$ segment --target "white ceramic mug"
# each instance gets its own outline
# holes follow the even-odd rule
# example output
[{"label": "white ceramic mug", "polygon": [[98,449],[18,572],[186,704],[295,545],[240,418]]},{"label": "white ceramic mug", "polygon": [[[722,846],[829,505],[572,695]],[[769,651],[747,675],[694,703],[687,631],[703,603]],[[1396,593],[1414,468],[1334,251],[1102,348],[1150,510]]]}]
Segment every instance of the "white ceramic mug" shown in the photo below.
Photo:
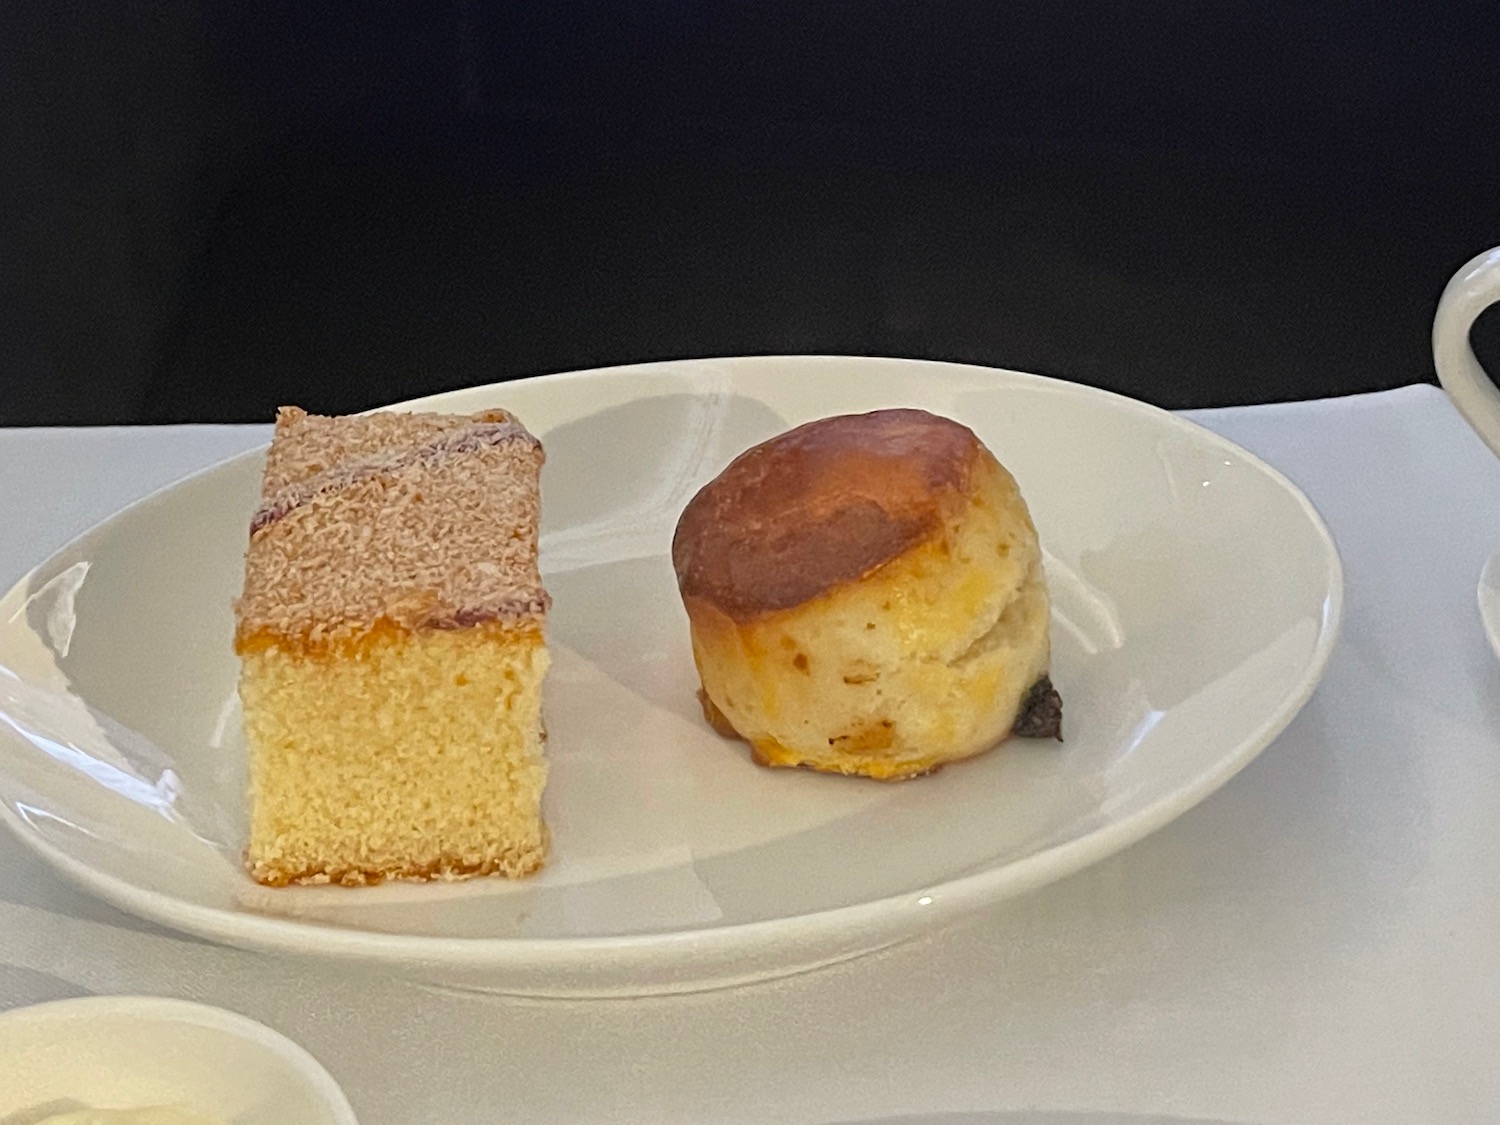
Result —
[{"label": "white ceramic mug", "polygon": [[1500,301],[1500,246],[1478,255],[1463,266],[1448,283],[1440,300],[1433,327],[1433,350],[1435,367],[1439,380],[1459,410],[1490,448],[1500,456],[1500,392],[1481,367],[1469,343],[1469,332],[1477,316],[1491,304]]},{"label": "white ceramic mug", "polygon": [[[1500,247],[1482,253],[1465,264],[1451,279],[1440,300],[1433,327],[1433,352],[1437,376],[1456,406],[1493,452],[1500,456],[1500,391],[1482,369],[1469,343],[1469,332],[1476,318],[1487,306],[1500,300]],[[1478,590],[1478,603],[1481,619],[1493,650],[1500,656],[1500,552],[1495,553],[1483,569]]]}]

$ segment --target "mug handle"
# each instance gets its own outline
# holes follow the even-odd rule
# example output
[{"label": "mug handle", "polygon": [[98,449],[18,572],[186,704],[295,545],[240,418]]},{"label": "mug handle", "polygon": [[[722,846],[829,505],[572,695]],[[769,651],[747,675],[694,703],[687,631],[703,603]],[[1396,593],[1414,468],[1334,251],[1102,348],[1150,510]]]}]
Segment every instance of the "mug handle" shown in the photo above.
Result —
[{"label": "mug handle", "polygon": [[1432,341],[1435,368],[1439,380],[1456,406],[1493,452],[1500,456],[1500,392],[1481,367],[1469,343],[1470,330],[1478,315],[1491,304],[1500,301],[1500,246],[1478,255],[1463,266],[1448,283],[1439,303],[1434,323]]}]

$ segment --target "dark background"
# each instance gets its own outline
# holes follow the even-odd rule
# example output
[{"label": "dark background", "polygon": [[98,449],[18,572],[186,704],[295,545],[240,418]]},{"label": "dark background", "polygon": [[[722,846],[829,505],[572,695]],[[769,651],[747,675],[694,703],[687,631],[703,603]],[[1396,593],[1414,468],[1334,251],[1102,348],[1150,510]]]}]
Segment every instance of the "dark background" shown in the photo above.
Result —
[{"label": "dark background", "polygon": [[[262,420],[281,402],[343,412],[449,387],[585,366],[706,354],[832,352],[950,358],[1061,375],[1176,407],[1315,397],[1430,380],[1429,323],[1443,283],[1465,259],[1500,241],[1500,3],[1192,3],[1187,0],[916,2],[869,0],[313,3],[302,0],[102,1],[0,5],[0,424]],[[1475,337],[1483,357],[1500,356],[1500,321],[1488,315]]]}]

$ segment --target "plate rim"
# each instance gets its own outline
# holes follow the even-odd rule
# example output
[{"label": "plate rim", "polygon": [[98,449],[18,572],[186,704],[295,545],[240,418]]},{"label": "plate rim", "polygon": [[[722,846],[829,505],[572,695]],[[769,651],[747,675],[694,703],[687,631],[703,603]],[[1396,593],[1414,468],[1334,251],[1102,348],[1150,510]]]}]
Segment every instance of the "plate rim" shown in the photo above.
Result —
[{"label": "plate rim", "polygon": [[[1292,498],[1323,547],[1327,589],[1317,638],[1296,688],[1251,731],[1208,768],[1129,815],[1077,837],[1013,860],[941,881],[920,892],[909,891],[815,911],[692,929],[565,937],[448,937],[371,931],[197,904],[140,887],[83,863],[35,833],[0,801],[0,821],[29,848],[84,890],[125,911],[172,928],[236,947],[388,965],[551,971],[579,968],[581,957],[604,955],[633,964],[656,960],[664,953],[680,949],[700,958],[722,957],[796,930],[802,937],[864,935],[855,952],[829,955],[816,965],[886,947],[1078,872],[1140,841],[1212,795],[1259,755],[1296,717],[1320,685],[1342,634],[1345,600],[1343,564],[1337,543],[1317,507],[1295,483],[1257,455],[1189,418],[1111,390],[1047,375],[932,359],[821,354],[723,355],[651,361],[542,374],[502,382],[454,388],[362,412],[433,410],[447,397],[495,390],[500,397],[517,387],[628,374],[676,374],[674,370],[726,362],[771,368],[788,362],[923,367],[940,377],[962,374],[999,377],[1054,394],[1089,399],[1149,419],[1234,456],[1268,477]],[[268,443],[220,459],[138,498],[68,541],[16,580],[2,597],[9,597],[41,570],[111,525],[194,480],[242,460],[264,456]],[[791,972],[810,967],[804,959]]]},{"label": "plate rim", "polygon": [[1476,592],[1477,603],[1482,627],[1494,655],[1500,659],[1500,548],[1490,555],[1482,566]]}]

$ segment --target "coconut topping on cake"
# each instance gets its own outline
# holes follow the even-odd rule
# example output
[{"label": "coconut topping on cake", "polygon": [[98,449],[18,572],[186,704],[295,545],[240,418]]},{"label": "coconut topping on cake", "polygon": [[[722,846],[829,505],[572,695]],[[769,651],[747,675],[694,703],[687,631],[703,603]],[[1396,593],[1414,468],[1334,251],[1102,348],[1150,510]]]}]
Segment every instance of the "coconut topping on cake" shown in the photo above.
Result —
[{"label": "coconut topping on cake", "polygon": [[543,458],[541,445],[504,411],[489,411],[466,418],[440,415],[380,413],[353,417],[319,417],[288,406],[277,413],[277,438],[268,457],[260,507],[252,520],[245,591],[237,605],[239,645],[256,640],[288,640],[316,645],[353,639],[383,624],[408,629],[467,627],[488,622],[538,626],[549,605],[537,566],[538,506],[536,484]]}]

